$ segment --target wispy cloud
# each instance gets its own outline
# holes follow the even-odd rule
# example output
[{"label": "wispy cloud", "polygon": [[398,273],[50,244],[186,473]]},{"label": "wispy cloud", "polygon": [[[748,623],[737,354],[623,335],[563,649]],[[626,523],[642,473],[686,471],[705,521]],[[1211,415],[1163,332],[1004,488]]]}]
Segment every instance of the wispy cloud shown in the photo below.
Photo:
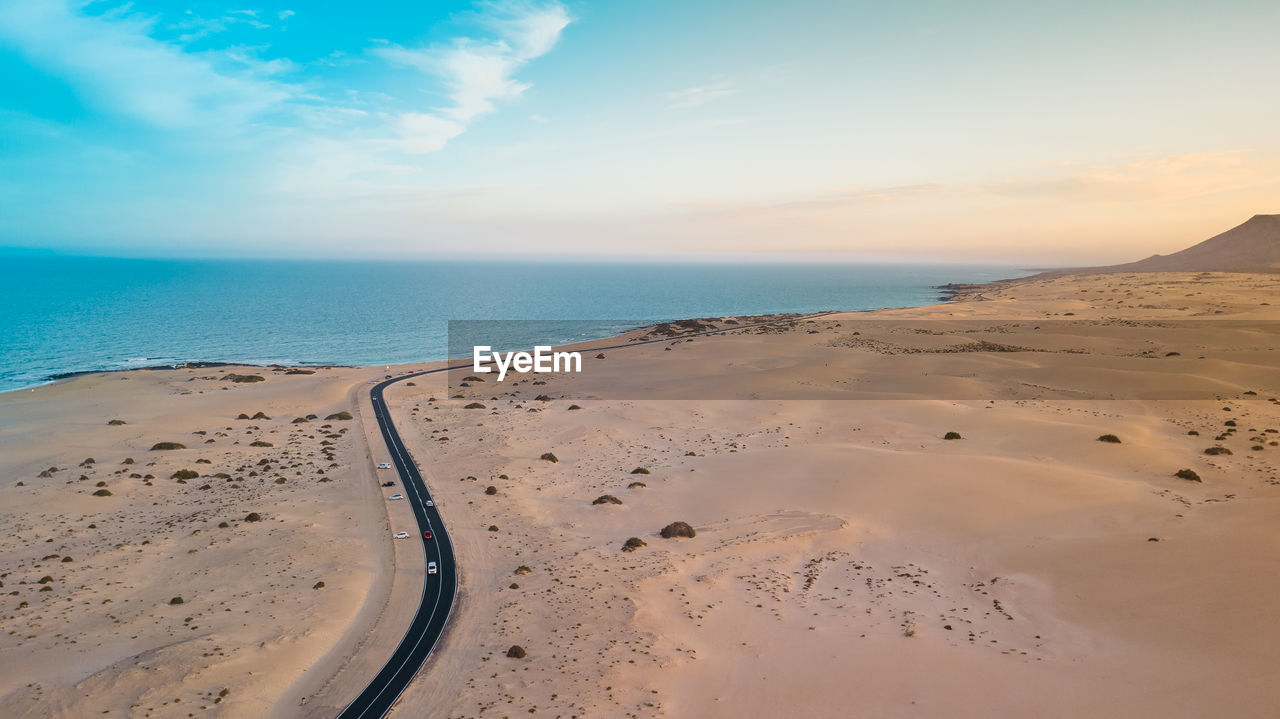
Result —
[{"label": "wispy cloud", "polygon": [[152,19],[122,11],[99,16],[80,15],[68,2],[27,3],[14,0],[0,3],[0,38],[32,61],[66,78],[91,102],[113,112],[137,118],[149,124],[165,127],[212,125],[228,126],[285,101],[293,91],[282,83],[225,73],[215,67],[216,56],[185,53],[180,47],[151,38]]},{"label": "wispy cloud", "polygon": [[667,93],[668,107],[679,109],[697,107],[740,92],[732,83],[726,80],[722,80],[703,85],[690,87]]},{"label": "wispy cloud", "polygon": [[537,6],[520,3],[488,3],[481,6],[480,24],[495,34],[494,39],[456,38],[448,43],[413,49],[392,45],[374,48],[371,52],[391,63],[414,68],[443,82],[451,104],[431,109],[430,113],[409,113],[392,121],[400,131],[405,152],[433,152],[464,131],[477,118],[495,111],[496,103],[519,98],[531,85],[516,79],[516,73],[530,61],[550,51],[571,19],[560,3]]}]

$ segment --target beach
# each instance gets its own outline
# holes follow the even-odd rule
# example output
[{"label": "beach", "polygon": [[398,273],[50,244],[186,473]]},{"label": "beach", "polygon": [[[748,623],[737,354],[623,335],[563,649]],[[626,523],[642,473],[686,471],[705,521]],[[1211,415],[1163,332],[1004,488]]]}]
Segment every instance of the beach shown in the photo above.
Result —
[{"label": "beach", "polygon": [[[904,716],[1268,716],[1279,701],[1280,627],[1271,617],[1280,582],[1280,445],[1280,344],[1267,323],[1279,320],[1280,275],[1210,273],[1118,274],[1033,278],[960,289],[951,303],[829,315],[750,329],[707,318],[721,333],[591,352],[646,336],[645,330],[582,345],[588,373],[517,382],[448,382],[443,372],[390,386],[386,402],[449,527],[462,582],[445,638],[390,716]],[[390,539],[413,521],[374,466],[388,457],[369,410],[369,381],[438,364],[369,368],[203,368],[96,373],[0,397],[0,505],[6,533],[0,540],[0,714],[7,716],[332,716],[367,683],[403,632],[424,579],[422,546]],[[695,536],[662,538],[660,529],[685,521]]]}]

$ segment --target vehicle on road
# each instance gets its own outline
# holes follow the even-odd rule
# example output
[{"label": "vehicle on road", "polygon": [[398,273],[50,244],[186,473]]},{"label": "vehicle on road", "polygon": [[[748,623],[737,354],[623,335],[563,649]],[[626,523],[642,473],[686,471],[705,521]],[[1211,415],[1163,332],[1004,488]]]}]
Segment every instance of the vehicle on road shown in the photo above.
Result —
[{"label": "vehicle on road", "polygon": [[433,561],[428,563],[427,568],[427,574],[432,575],[437,574],[437,563]]},{"label": "vehicle on road", "polygon": [[429,540],[433,538],[433,535],[431,531],[425,531],[423,535],[424,539],[425,539]]},{"label": "vehicle on road", "polygon": [[393,534],[394,538],[399,539],[407,538],[410,536],[408,532],[402,531]]},{"label": "vehicle on road", "polygon": [[434,503],[433,500],[430,499],[426,500],[425,505],[427,507],[434,507]]},{"label": "vehicle on road", "polygon": [[392,466],[392,464],[388,462],[382,462],[377,465],[378,469],[390,469]]},{"label": "vehicle on road", "polygon": [[398,493],[392,495],[387,498],[390,500],[400,500],[404,499],[404,498],[403,494]]}]

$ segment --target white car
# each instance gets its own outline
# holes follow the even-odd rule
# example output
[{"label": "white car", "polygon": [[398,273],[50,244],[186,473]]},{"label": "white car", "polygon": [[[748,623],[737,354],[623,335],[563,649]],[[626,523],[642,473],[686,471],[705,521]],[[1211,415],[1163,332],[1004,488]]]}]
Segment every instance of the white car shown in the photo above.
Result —
[{"label": "white car", "polygon": [[427,567],[427,574],[432,575],[437,574],[437,566],[436,562],[432,561],[433,562],[428,562]]},{"label": "white car", "polygon": [[403,494],[398,493],[392,495],[387,498],[390,500],[400,500],[404,499],[404,498]]},{"label": "white car", "polygon": [[434,507],[434,503],[431,499],[427,499],[429,500],[426,500],[425,505],[427,507]]},{"label": "white car", "polygon": [[394,538],[399,539],[407,538],[410,536],[408,532],[402,531],[394,533]]},{"label": "white car", "polygon": [[378,469],[389,469],[393,466],[388,462],[382,462],[377,465]]}]

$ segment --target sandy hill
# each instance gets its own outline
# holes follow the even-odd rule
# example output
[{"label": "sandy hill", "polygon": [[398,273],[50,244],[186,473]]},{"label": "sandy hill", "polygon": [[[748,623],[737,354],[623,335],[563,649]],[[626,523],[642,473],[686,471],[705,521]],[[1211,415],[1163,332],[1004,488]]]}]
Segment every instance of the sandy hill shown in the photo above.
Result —
[{"label": "sandy hill", "polygon": [[1139,261],[1111,266],[1080,268],[1064,271],[1065,273],[1158,272],[1187,272],[1210,271],[1241,272],[1280,272],[1280,215],[1256,215],[1241,225],[1181,251],[1168,255],[1155,255]]}]

